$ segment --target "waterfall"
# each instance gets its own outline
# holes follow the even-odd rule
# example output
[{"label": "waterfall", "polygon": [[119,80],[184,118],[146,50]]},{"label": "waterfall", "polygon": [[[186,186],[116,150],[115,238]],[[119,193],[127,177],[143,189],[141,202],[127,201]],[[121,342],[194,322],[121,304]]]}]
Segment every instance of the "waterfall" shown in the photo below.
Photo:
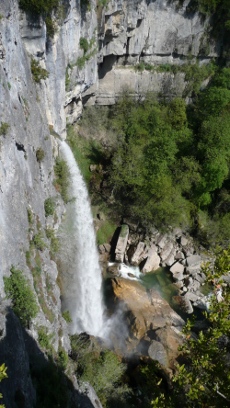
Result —
[{"label": "waterfall", "polygon": [[103,328],[103,317],[104,309],[102,293],[102,279],[95,237],[93,221],[87,189],[70,147],[64,141],[60,143],[60,154],[67,163],[70,174],[70,184],[69,189],[70,201],[67,205],[67,209],[65,218],[60,229],[59,237],[61,242],[60,259],[60,264],[62,272],[62,290],[63,296],[62,300],[63,310],[68,309],[71,316],[72,322],[70,330],[72,334],[77,333],[86,332],[92,335],[100,336]]}]

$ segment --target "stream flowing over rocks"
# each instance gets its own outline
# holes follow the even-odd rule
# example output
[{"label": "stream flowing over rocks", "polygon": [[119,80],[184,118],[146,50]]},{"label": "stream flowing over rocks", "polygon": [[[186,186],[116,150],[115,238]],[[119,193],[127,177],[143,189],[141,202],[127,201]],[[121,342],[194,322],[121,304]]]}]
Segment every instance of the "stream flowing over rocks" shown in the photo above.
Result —
[{"label": "stream flowing over rocks", "polygon": [[[180,306],[185,313],[190,314],[194,312],[194,307],[205,310],[207,307],[206,303],[207,299],[202,292],[202,286],[205,281],[205,275],[202,269],[202,265],[213,260],[210,254],[202,248],[198,250],[191,236],[182,232],[179,228],[164,234],[152,228],[152,233],[145,234],[141,231],[137,232],[137,227],[127,224],[122,224],[115,249],[115,261],[118,263],[122,262],[132,266],[138,266],[142,274],[145,274],[156,271],[161,267],[167,268],[170,272],[173,284],[178,290],[178,295],[174,297],[174,302]],[[110,273],[119,275],[119,263],[116,268],[116,264],[107,269]],[[98,249],[103,252],[102,246]]]}]

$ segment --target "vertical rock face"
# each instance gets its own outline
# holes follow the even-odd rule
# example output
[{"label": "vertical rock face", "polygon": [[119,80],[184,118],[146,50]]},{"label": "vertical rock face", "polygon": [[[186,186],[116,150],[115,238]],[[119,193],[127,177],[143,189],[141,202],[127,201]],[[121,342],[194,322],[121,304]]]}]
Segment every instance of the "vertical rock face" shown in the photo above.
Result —
[{"label": "vertical rock face", "polygon": [[[38,336],[38,329],[42,327],[52,338],[52,345],[58,353],[59,347],[67,352],[70,347],[67,326],[61,312],[60,290],[57,281],[57,266],[50,256],[50,241],[46,235],[46,227],[56,231],[60,223],[64,210],[63,202],[53,185],[54,177],[53,169],[57,147],[56,141],[50,134],[49,125],[64,138],[66,124],[65,107],[67,103],[65,97],[65,77],[67,64],[74,61],[84,53],[79,48],[79,39],[89,30],[93,34],[96,19],[93,17],[82,23],[78,2],[70,1],[66,19],[59,28],[52,41],[47,42],[46,28],[42,19],[34,21],[19,10],[17,0],[1,0],[0,5],[0,183],[0,298],[5,298],[3,276],[10,276],[10,269],[12,265],[23,272],[33,289],[39,308],[39,314],[33,321],[27,334],[21,327],[19,321],[10,310],[2,306],[0,313],[0,345],[1,365],[4,361],[8,369],[8,379],[3,383],[6,406],[12,407],[16,406],[32,407],[35,395],[30,377],[29,358],[27,352],[28,345],[27,338],[33,341],[40,360],[46,364],[47,360],[40,350],[37,342]],[[80,92],[89,84],[93,83],[97,74],[90,64],[79,72],[75,71],[81,85],[73,91],[73,98],[80,98]],[[31,73],[31,62],[32,58],[38,62],[40,67],[49,71],[49,79],[35,83]],[[46,217],[44,206],[46,198],[53,198],[55,205],[55,217]],[[88,397],[83,396],[82,407],[100,406],[99,402],[91,402]],[[40,237],[43,248],[31,247],[35,234]],[[78,393],[75,389],[74,393],[78,402]],[[95,14],[92,8],[92,17]]]},{"label": "vertical rock face", "polygon": [[125,224],[121,226],[121,230],[119,235],[115,251],[115,260],[119,262],[123,262],[126,248],[127,243],[129,234],[129,229],[128,225],[125,225]]},{"label": "vertical rock face", "polygon": [[[49,73],[49,77],[42,89],[48,122],[54,129],[59,134],[65,137],[66,133],[66,117],[68,123],[72,123],[80,116],[82,108],[81,93],[90,86],[96,82],[97,74],[97,61],[96,57],[97,45],[97,22],[95,8],[95,0],[92,0],[90,10],[80,6],[80,2],[76,2],[76,0],[68,0],[65,10],[62,17],[56,21],[57,29],[53,39],[47,39],[45,23],[41,18],[34,24],[30,17],[25,15],[21,16],[20,27],[20,32],[27,52],[30,57],[36,58]],[[79,59],[83,57],[84,52],[79,45],[81,38],[86,38],[91,45],[89,52],[86,54],[91,56],[79,67],[77,63]]]},{"label": "vertical rock face", "polygon": [[99,58],[99,78],[98,87],[87,91],[88,95],[94,93],[95,102],[102,105],[113,104],[124,88],[128,88],[137,96],[144,95],[148,90],[156,93],[160,92],[167,96],[181,96],[185,86],[184,75],[180,73],[175,74],[168,72],[150,72],[145,70],[141,72],[136,72],[133,66],[139,63],[148,64],[155,66],[166,64],[180,65],[197,58],[202,63],[206,63],[219,54],[219,45],[215,42],[210,40],[208,33],[209,29],[209,20],[203,21],[199,14],[189,9],[189,0],[184,1],[182,6],[178,7],[177,2],[169,2],[165,0],[148,1],[142,0],[111,0],[102,14],[99,35],[100,43]]},{"label": "vertical rock face", "polygon": [[104,36],[102,52],[103,57],[111,55],[115,55],[119,58],[126,58],[126,62],[133,63],[134,60],[139,61],[140,58],[147,62],[158,63],[170,63],[174,62],[179,63],[178,58],[190,55],[206,58],[217,55],[214,43],[207,55],[203,55],[201,47],[201,42],[204,35],[204,25],[207,26],[208,22],[203,22],[198,14],[189,10],[189,1],[184,1],[180,8],[176,2],[169,2],[166,0],[158,0],[151,2],[147,2],[144,0],[126,0],[122,2],[114,0],[111,0],[104,14],[104,24],[100,34]]}]

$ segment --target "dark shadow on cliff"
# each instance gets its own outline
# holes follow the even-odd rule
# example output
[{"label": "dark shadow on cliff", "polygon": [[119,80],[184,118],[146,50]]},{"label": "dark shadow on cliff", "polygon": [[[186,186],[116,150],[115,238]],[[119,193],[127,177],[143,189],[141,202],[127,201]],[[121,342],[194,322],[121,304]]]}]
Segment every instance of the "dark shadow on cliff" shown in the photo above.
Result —
[{"label": "dark shadow on cliff", "polygon": [[[3,337],[0,341],[0,364],[6,363],[8,378],[1,382],[1,392],[3,395],[3,402],[7,408],[49,408],[66,407],[75,408],[79,407],[84,408],[93,408],[100,404],[95,398],[94,405],[86,394],[82,394],[74,388],[72,381],[66,376],[60,363],[42,352],[33,338],[21,325],[19,320],[10,308],[6,312],[6,316],[0,314],[0,333]],[[4,318],[6,319],[4,326]]]},{"label": "dark shadow on cliff", "polygon": [[[109,55],[105,57],[104,56],[103,63],[100,63],[98,67],[98,72],[99,80],[103,79],[108,72],[111,71],[115,64],[118,58],[116,55]],[[106,39],[105,37],[104,46],[111,41],[111,39],[106,41]]]}]

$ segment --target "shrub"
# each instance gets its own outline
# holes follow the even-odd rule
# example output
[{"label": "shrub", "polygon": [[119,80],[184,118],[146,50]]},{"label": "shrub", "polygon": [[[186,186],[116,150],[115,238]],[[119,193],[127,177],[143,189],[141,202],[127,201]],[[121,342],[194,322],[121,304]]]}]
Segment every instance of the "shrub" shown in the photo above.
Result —
[{"label": "shrub", "polygon": [[103,243],[109,242],[113,235],[116,229],[116,224],[114,223],[110,220],[105,220],[102,224],[97,231],[97,241],[98,245],[105,244]]},{"label": "shrub", "polygon": [[45,152],[44,151],[42,148],[38,148],[36,151],[36,158],[39,163],[41,163],[43,160],[45,156]]},{"label": "shrub", "polygon": [[64,310],[66,311],[62,312],[62,316],[65,320],[67,323],[71,323],[72,321],[69,310]]},{"label": "shrub", "polygon": [[[7,368],[4,363],[0,366],[0,382],[4,379],[8,377],[6,372]],[[5,405],[0,404],[0,408],[5,408]],[[0,400],[1,398],[2,400],[3,396],[0,392]]]},{"label": "shrub", "polygon": [[55,174],[56,178],[54,182],[56,188],[60,193],[64,202],[67,203],[69,200],[68,194],[69,178],[69,171],[67,163],[62,159],[58,157],[55,164],[54,169]]},{"label": "shrub", "polygon": [[36,234],[35,234],[32,241],[36,249],[41,250],[39,251],[43,251],[46,247],[46,245],[44,241],[43,240],[42,234],[40,232]]},{"label": "shrub", "polygon": [[87,39],[83,37],[81,37],[80,40],[79,45],[80,43],[80,48],[84,51],[84,55],[88,50],[89,48],[89,44]]},{"label": "shrub", "polygon": [[45,15],[52,12],[53,10],[54,9],[58,7],[59,1],[60,0],[52,0],[46,1],[48,0],[20,0],[19,3],[20,8],[26,12],[30,12],[33,14],[41,15],[39,14]]},{"label": "shrub", "polygon": [[11,270],[11,274],[10,277],[4,277],[4,286],[7,298],[11,299],[13,311],[14,311],[21,321],[23,325],[28,326],[32,318],[36,317],[38,312],[38,308],[35,296],[29,284],[23,275],[22,271],[15,269],[12,265]]},{"label": "shrub", "polygon": [[44,349],[48,354],[52,356],[54,353],[54,349],[52,345],[52,334],[48,334],[47,331],[46,327],[42,326],[38,328],[38,341],[42,349]]},{"label": "shrub", "polygon": [[50,238],[50,248],[51,254],[54,254],[58,252],[59,248],[59,241],[55,234],[54,230],[51,228],[47,228],[46,231],[46,235],[49,240]]},{"label": "shrub", "polygon": [[4,135],[6,135],[8,130],[10,126],[9,124],[5,122],[1,122],[0,131],[0,135],[6,136]]},{"label": "shrub", "polygon": [[47,217],[54,214],[55,208],[55,203],[53,198],[50,197],[46,199],[44,203],[45,216]]},{"label": "shrub", "polygon": [[34,59],[32,59],[31,62],[31,70],[32,76],[34,80],[36,83],[40,83],[42,81],[40,80],[45,80],[48,78],[49,74],[47,70],[40,67],[39,62]]},{"label": "shrub", "polygon": [[61,370],[66,370],[68,363],[69,360],[68,355],[62,347],[59,347],[58,354],[57,362],[58,366]]},{"label": "shrub", "polygon": [[29,208],[27,208],[27,212],[28,222],[31,226],[33,223],[34,218],[32,210]]},{"label": "shrub", "polygon": [[90,383],[95,390],[103,406],[107,406],[110,400],[119,400],[119,402],[125,401],[129,392],[127,385],[123,383],[122,379],[126,369],[126,365],[122,363],[117,355],[113,352],[109,350],[101,351],[100,347],[88,340],[84,334],[79,336],[75,335],[71,337],[71,345],[73,352],[72,357],[77,359],[77,372],[81,381]]}]

